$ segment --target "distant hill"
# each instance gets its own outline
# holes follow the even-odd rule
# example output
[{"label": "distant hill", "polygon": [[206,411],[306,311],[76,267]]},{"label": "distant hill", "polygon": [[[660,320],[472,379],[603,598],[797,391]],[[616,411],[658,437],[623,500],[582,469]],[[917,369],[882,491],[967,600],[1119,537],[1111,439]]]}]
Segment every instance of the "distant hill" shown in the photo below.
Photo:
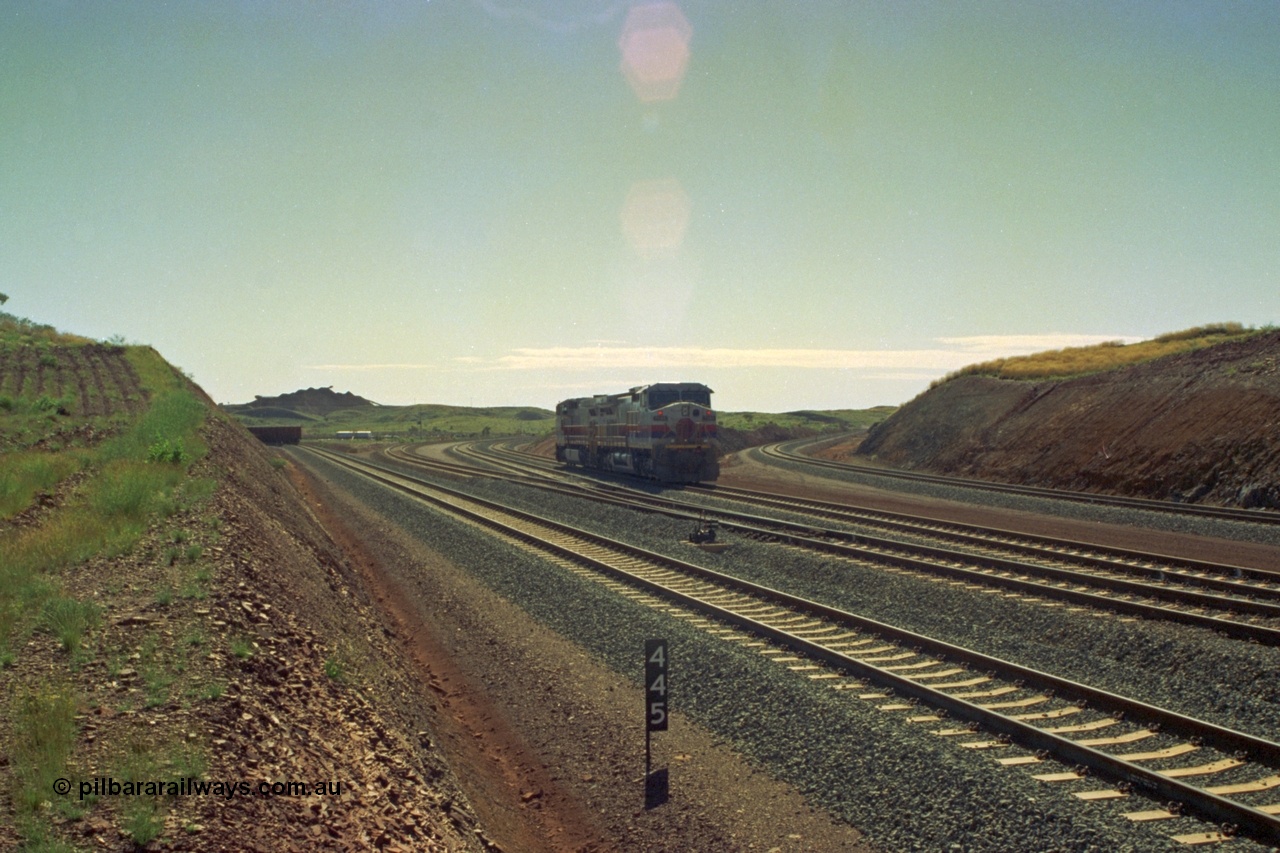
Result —
[{"label": "distant hill", "polygon": [[[438,404],[418,404],[399,406],[378,404],[349,392],[339,394],[326,387],[301,390],[272,397],[256,396],[252,403],[222,405],[222,409],[249,426],[302,426],[304,439],[332,438],[336,431],[371,431],[377,438],[428,439],[481,436],[519,435],[544,436],[554,429],[554,411],[531,406],[491,407],[476,408]],[[797,411],[780,414],[720,411],[719,416],[723,449],[728,452],[764,442],[832,433],[860,432],[894,412],[893,406],[859,410]]]},{"label": "distant hill", "polygon": [[[305,415],[322,417],[338,410],[378,406],[378,404],[350,392],[338,393],[334,392],[331,387],[305,389],[273,397],[255,396],[254,401],[242,406],[226,406],[229,411],[244,409],[254,410],[253,414],[263,417],[295,417]],[[272,414],[265,413],[274,409]]]},{"label": "distant hill", "polygon": [[327,387],[306,389],[273,397],[256,396],[252,403],[222,405],[222,409],[249,426],[302,425],[304,438],[313,439],[333,438],[338,431],[370,431],[376,438],[397,439],[429,439],[494,435],[541,435],[551,431],[553,412],[535,407],[466,407],[437,404],[383,405],[349,392],[337,393]]},{"label": "distant hill", "polygon": [[750,412],[718,412],[719,433],[722,452],[728,453],[763,444],[800,438],[851,433],[859,435],[894,412],[896,407],[881,406],[860,410],[801,410],[777,414]]}]

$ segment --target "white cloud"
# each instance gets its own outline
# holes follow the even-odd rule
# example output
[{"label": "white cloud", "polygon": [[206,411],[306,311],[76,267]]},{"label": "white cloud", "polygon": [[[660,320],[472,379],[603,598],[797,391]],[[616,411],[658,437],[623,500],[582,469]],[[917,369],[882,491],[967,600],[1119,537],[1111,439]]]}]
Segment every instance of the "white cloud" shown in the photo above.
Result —
[{"label": "white cloud", "polygon": [[972,363],[974,359],[1016,355],[1075,346],[1084,346],[1117,339],[1117,336],[1066,334],[1041,335],[981,336],[936,339],[942,347],[892,350],[812,349],[755,349],[680,347],[631,347],[619,346],[518,348],[487,363],[489,370],[534,370],[543,369],[578,370],[680,368],[769,368],[916,371],[951,370]]},{"label": "white cloud", "polygon": [[309,369],[327,371],[390,371],[450,369],[469,371],[641,371],[647,374],[668,370],[780,368],[784,369],[874,371],[877,378],[911,378],[936,377],[938,373],[958,369],[976,361],[1093,344],[1113,340],[1133,341],[1138,338],[1111,335],[1045,334],[936,338],[936,348],[881,350],[780,348],[762,349],[621,346],[612,341],[593,346],[533,348],[515,348],[507,354],[493,358],[466,356],[453,358],[444,363],[316,364]]},{"label": "white cloud", "polygon": [[959,347],[969,354],[990,353],[996,356],[1016,354],[1023,354],[1074,347],[1089,346],[1108,341],[1117,340],[1130,343],[1141,339],[1133,336],[1069,334],[1044,334],[1036,335],[981,336],[938,338],[938,342]]},{"label": "white cloud", "polygon": [[[385,371],[408,370],[437,370],[441,369],[441,364],[419,363],[365,363],[363,364],[328,364],[306,365],[304,369],[319,371]],[[464,362],[479,362],[483,360],[475,358],[458,358],[453,361]]]},{"label": "white cloud", "polygon": [[682,347],[558,347],[554,348],[519,348],[490,362],[490,369],[509,370],[533,370],[544,369],[600,371],[629,369],[756,368],[838,369],[919,367],[945,367],[954,360],[954,353],[944,350],[900,350],[752,349]]}]

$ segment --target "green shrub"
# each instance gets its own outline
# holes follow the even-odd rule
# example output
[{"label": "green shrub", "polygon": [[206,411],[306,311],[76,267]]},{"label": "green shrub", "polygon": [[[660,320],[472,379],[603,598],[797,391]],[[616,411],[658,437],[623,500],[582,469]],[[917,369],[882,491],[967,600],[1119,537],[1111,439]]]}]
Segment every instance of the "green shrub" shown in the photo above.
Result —
[{"label": "green shrub", "polygon": [[[121,828],[138,847],[146,846],[159,835],[163,828],[163,817],[157,797],[134,796],[125,798],[122,808]],[[160,767],[149,745],[141,741],[133,741],[129,745],[116,771],[117,776],[127,782],[144,782],[162,779]]]},{"label": "green shrub", "polygon": [[161,504],[164,498],[163,490],[174,481],[166,472],[154,468],[126,463],[109,466],[97,483],[91,497],[91,509],[107,518],[142,519]]},{"label": "green shrub", "polygon": [[334,657],[329,657],[324,663],[324,669],[326,676],[332,680],[339,682],[345,681],[345,668],[342,662]]},{"label": "green shrub", "polygon": [[7,518],[29,507],[38,493],[52,491],[57,484],[78,470],[83,462],[76,453],[58,453],[30,452],[7,455],[0,473],[0,518]]},{"label": "green shrub", "polygon": [[95,604],[65,597],[55,597],[46,601],[42,610],[40,621],[40,626],[59,639],[64,650],[73,653],[79,650],[85,634],[99,625],[101,609]]},{"label": "green shrub", "polygon": [[163,391],[154,395],[148,408],[131,428],[104,445],[101,450],[103,460],[127,459],[187,464],[203,456],[204,448],[199,447],[198,429],[206,413],[205,406],[190,392],[184,389]]},{"label": "green shrub", "polygon": [[149,447],[147,458],[149,462],[165,464],[185,465],[189,460],[182,439],[171,440],[164,438],[160,438]]}]

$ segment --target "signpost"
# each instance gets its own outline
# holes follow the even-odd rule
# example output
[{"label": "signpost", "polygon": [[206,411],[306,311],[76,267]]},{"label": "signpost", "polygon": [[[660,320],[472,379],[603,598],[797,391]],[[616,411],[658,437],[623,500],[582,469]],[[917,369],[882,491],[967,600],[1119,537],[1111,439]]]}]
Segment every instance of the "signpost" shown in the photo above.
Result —
[{"label": "signpost", "polygon": [[669,655],[668,644],[665,639],[651,639],[645,641],[645,703],[646,753],[645,793],[646,808],[652,808],[666,802],[668,798],[668,770],[664,768],[653,774],[651,764],[651,734],[655,731],[667,731],[669,715]]}]

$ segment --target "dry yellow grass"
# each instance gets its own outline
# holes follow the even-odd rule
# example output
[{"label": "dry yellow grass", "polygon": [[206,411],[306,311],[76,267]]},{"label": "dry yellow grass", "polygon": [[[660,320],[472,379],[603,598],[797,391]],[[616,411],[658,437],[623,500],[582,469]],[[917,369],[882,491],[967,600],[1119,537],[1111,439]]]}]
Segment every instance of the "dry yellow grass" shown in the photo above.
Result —
[{"label": "dry yellow grass", "polygon": [[1092,346],[1068,348],[1022,356],[999,359],[967,366],[934,383],[939,384],[961,376],[980,375],[1016,380],[1039,380],[1068,378],[1118,369],[1159,358],[1253,336],[1267,330],[1243,327],[1240,323],[1229,322],[1209,325],[1164,334],[1150,340],[1126,345],[1118,341],[1106,342]]}]

